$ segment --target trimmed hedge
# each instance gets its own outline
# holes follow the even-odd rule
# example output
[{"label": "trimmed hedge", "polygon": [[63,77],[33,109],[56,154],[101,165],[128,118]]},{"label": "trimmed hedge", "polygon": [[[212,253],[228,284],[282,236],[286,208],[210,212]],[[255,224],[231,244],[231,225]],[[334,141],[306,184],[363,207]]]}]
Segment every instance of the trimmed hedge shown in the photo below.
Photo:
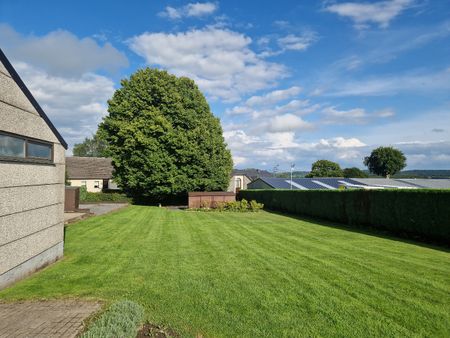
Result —
[{"label": "trimmed hedge", "polygon": [[97,193],[90,192],[86,192],[82,197],[80,193],[80,202],[118,202],[116,203],[123,202],[129,203],[133,200],[125,195],[126,194],[120,193],[105,193],[101,192]]},{"label": "trimmed hedge", "polygon": [[290,213],[321,218],[354,226],[361,225],[387,230],[398,235],[420,239],[431,240],[450,245],[450,190],[425,189],[409,190],[393,189],[391,190],[295,190],[240,190],[238,197],[257,201],[264,204],[266,208],[274,210],[285,211]]},{"label": "trimmed hedge", "polygon": [[134,302],[125,300],[115,303],[104,313],[101,316],[98,320],[93,323],[85,333],[81,335],[81,338],[98,338],[121,337],[135,338],[140,325],[142,323],[144,316],[144,312],[142,307]]}]

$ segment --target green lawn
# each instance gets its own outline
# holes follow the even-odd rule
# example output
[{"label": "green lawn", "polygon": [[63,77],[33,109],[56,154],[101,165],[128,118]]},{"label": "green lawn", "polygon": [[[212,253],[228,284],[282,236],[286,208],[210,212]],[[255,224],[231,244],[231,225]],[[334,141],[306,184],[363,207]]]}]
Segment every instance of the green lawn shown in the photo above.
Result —
[{"label": "green lawn", "polygon": [[367,234],[270,213],[218,213],[171,211],[164,209],[139,206],[132,207],[107,215],[92,218],[72,225],[67,229],[65,258],[60,262],[0,293],[0,299],[15,299],[69,297],[98,298],[108,300],[131,299],[145,307],[147,319],[154,323],[170,326],[185,336],[227,337],[334,336],[346,337],[391,336],[450,336],[450,252]]}]

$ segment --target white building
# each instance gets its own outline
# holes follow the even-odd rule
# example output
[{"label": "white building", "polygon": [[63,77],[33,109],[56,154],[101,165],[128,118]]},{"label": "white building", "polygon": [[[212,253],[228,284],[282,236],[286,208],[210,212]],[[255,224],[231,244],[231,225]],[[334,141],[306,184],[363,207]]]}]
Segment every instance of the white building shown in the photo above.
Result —
[{"label": "white building", "polygon": [[110,158],[90,157],[67,157],[66,162],[68,179],[72,187],[73,186],[86,186],[88,192],[100,192],[105,189],[114,190],[118,190],[117,186],[112,179],[113,167]]}]

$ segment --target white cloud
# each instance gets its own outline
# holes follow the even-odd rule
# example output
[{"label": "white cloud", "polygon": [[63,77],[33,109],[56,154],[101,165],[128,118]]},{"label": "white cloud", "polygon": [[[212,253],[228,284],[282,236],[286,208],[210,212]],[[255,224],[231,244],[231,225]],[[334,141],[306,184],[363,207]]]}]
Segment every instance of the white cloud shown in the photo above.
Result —
[{"label": "white cloud", "polygon": [[419,72],[411,72],[406,74],[396,75],[386,75],[377,77],[373,77],[363,80],[354,80],[342,81],[335,84],[335,88],[329,90],[325,95],[332,96],[371,96],[394,95],[403,92],[430,92],[432,93],[450,90],[450,72],[446,70],[431,73]]},{"label": "white cloud", "polygon": [[290,34],[278,39],[278,43],[280,47],[281,47],[283,51],[288,50],[303,51],[309,48],[313,43],[317,41],[317,33],[309,31],[299,35]]},{"label": "white cloud", "polygon": [[214,12],[218,9],[218,7],[216,3],[207,2],[205,3],[191,3],[187,5],[187,16],[200,16],[212,14]]},{"label": "white cloud", "polygon": [[402,12],[414,4],[414,0],[385,0],[387,1],[369,2],[365,3],[349,2],[334,4],[325,8],[325,10],[353,20],[357,28],[366,28],[371,23],[378,24],[380,27],[385,28],[389,26],[390,22]]},{"label": "white cloud", "polygon": [[80,38],[69,32],[64,30],[56,30],[42,36],[28,35],[29,36],[22,35],[9,26],[4,24],[0,24],[0,41],[2,41],[2,47],[11,59],[15,59],[32,64],[41,68],[52,74],[60,76],[73,76],[78,74],[100,70],[115,71],[122,67],[128,67],[128,61],[125,55],[107,42],[102,45],[90,37]]},{"label": "white cloud", "polygon": [[[297,133],[293,130],[289,131],[275,132],[268,131],[262,133],[263,127],[252,128],[246,127],[244,131],[240,125],[226,126],[226,137],[234,156],[246,157],[245,166],[252,166],[266,162],[266,167],[271,168],[276,164],[280,164],[280,170],[287,170],[290,162],[296,163],[299,169],[308,170],[313,162],[319,159],[326,159],[338,162],[343,167],[355,166],[363,168],[363,158],[370,154],[371,150],[379,146],[391,145],[402,150],[407,157],[408,169],[448,169],[450,150],[449,131],[438,126],[449,124],[450,115],[447,108],[434,112],[424,112],[420,116],[412,117],[402,121],[394,120],[381,126],[373,125],[361,130],[356,130],[352,136],[344,135],[305,141],[306,133]],[[439,132],[432,131],[439,128]],[[375,114],[365,113],[370,116]]]},{"label": "white cloud", "polygon": [[303,120],[303,119],[295,115],[291,114],[286,114],[282,115],[275,116],[269,120],[266,129],[270,132],[281,132],[294,131],[310,129],[312,128],[312,124]]},{"label": "white cloud", "polygon": [[335,137],[337,138],[325,139],[321,139],[318,144],[319,145],[324,147],[341,148],[357,148],[367,146],[357,138],[350,138],[346,139],[342,137]]},{"label": "white cloud", "polygon": [[339,110],[334,107],[328,107],[323,109],[322,112],[326,115],[325,121],[328,123],[332,123],[345,124],[350,122],[356,123],[360,123],[365,122],[367,115],[365,109],[361,108],[357,108],[346,110]]},{"label": "white cloud", "polygon": [[421,141],[399,142],[394,145],[403,151],[407,159],[408,168],[415,169],[448,169],[450,161],[450,141],[443,140],[438,142],[428,141]]},{"label": "white cloud", "polygon": [[248,114],[253,112],[253,110],[251,107],[243,106],[234,106],[233,108],[229,109],[226,110],[225,113],[231,115],[235,115]]},{"label": "white cloud", "polygon": [[325,116],[324,122],[334,124],[358,124],[367,123],[371,121],[376,118],[386,118],[394,116],[395,112],[391,109],[387,108],[371,113],[366,112],[365,108],[357,108],[346,110],[339,110],[333,106],[331,107],[327,107],[322,110],[322,112]]},{"label": "white cloud", "polygon": [[225,137],[233,154],[233,158],[240,157],[246,157],[246,165],[253,165],[256,163],[266,163],[266,166],[271,167],[278,163],[281,167],[286,166],[291,162],[296,162],[299,168],[305,169],[309,169],[311,164],[316,160],[324,158],[337,161],[344,166],[362,166],[362,159],[367,152],[368,147],[365,143],[358,139],[353,137],[348,138],[340,137],[325,139],[321,139],[316,142],[300,142],[296,137],[296,133],[292,131],[268,132],[260,134],[256,136],[249,135],[248,132],[240,129],[236,129],[225,132]]},{"label": "white cloud", "polygon": [[320,108],[320,104],[310,104],[309,100],[302,100],[294,99],[283,105],[277,105],[273,107],[256,108],[247,106],[246,105],[238,106],[226,110],[225,113],[231,115],[246,115],[250,116],[254,119],[273,116],[290,113],[298,116],[302,115],[306,115],[316,111]]},{"label": "white cloud", "polygon": [[184,6],[176,8],[175,7],[167,6],[164,11],[159,13],[159,16],[164,17],[171,19],[180,19],[184,17],[201,17],[205,16],[210,15],[217,11],[218,7],[217,3],[209,2],[200,3],[199,1],[195,3],[190,3]]},{"label": "white cloud", "polygon": [[276,103],[298,95],[301,92],[302,88],[297,86],[294,86],[289,88],[280,90],[275,90],[268,93],[264,95],[258,96],[253,96],[246,100],[245,104],[248,106],[264,106],[271,105]]},{"label": "white cloud", "polygon": [[378,117],[384,118],[389,117],[391,117],[395,115],[395,113],[392,109],[388,108],[381,110],[376,112],[374,115]]},{"label": "white cloud", "polygon": [[179,76],[186,76],[194,79],[201,89],[205,91],[211,98],[220,98],[226,101],[236,101],[243,95],[272,86],[280,79],[287,75],[286,68],[282,65],[265,61],[257,56],[249,47],[251,39],[244,35],[230,30],[208,27],[203,29],[194,29],[189,31],[172,34],[166,33],[146,33],[133,37],[128,41],[131,49],[140,56],[144,57],[149,65],[157,65],[165,68]]},{"label": "white cloud", "polygon": [[114,92],[114,83],[109,78],[91,73],[86,73],[78,77],[70,78],[51,75],[26,63],[20,62],[14,62],[15,68],[41,106],[69,144],[70,145],[83,140],[85,136],[90,136],[96,132],[98,124],[107,111],[106,102],[111,97]]}]

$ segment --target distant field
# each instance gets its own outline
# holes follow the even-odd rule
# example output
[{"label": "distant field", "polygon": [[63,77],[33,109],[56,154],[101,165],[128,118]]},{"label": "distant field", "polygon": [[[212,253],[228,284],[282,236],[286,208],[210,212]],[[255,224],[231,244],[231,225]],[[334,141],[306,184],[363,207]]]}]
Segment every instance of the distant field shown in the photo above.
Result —
[{"label": "distant field", "polygon": [[152,207],[132,206],[114,213],[92,218],[72,225],[67,229],[65,259],[9,289],[0,292],[0,300],[70,297],[98,298],[107,300],[128,299],[136,301],[144,307],[148,321],[169,326],[184,336],[225,337],[266,337],[333,336],[350,337],[423,336],[450,337],[450,255],[448,251],[352,231],[341,227],[326,226],[272,213],[219,213],[172,211]]}]

